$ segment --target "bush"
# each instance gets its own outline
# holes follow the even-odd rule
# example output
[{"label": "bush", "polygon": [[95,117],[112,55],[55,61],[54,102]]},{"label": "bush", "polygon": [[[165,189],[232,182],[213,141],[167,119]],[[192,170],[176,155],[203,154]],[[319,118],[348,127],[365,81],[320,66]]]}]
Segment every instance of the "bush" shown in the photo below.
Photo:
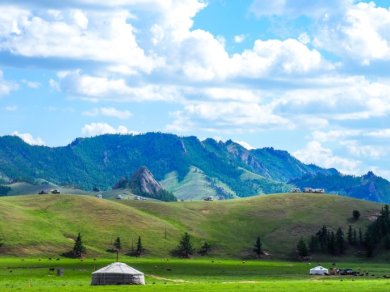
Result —
[{"label": "bush", "polygon": [[357,210],[353,210],[352,214],[354,219],[357,220],[360,218],[360,212]]}]

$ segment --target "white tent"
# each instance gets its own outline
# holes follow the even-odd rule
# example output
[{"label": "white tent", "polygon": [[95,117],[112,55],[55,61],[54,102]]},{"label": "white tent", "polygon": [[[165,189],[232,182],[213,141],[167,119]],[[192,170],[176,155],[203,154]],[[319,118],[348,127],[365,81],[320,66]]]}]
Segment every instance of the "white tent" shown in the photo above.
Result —
[{"label": "white tent", "polygon": [[116,263],[111,264],[92,273],[92,278],[91,285],[129,285],[133,284],[140,285],[144,285],[145,283],[144,274],[141,272],[131,267],[126,264],[118,262],[114,262]]},{"label": "white tent", "polygon": [[311,269],[310,270],[310,275],[327,275],[329,271],[325,268],[321,266],[316,266],[318,267],[315,267]]}]

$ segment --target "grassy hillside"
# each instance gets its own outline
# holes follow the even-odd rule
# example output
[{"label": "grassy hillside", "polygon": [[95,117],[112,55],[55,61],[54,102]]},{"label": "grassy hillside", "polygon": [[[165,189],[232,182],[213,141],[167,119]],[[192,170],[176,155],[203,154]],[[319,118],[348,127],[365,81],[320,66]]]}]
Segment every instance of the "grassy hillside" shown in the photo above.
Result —
[{"label": "grassy hillside", "polygon": [[8,196],[21,195],[37,194],[42,191],[50,192],[51,190],[56,189],[61,193],[70,193],[79,195],[83,195],[90,194],[90,192],[85,191],[73,188],[61,186],[49,182],[43,181],[42,182],[38,182],[35,184],[33,184],[25,182],[18,182],[6,185],[7,186],[11,188],[11,191],[7,194]]},{"label": "grassy hillside", "polygon": [[234,193],[228,186],[217,180],[212,180],[205,175],[201,170],[195,167],[191,167],[190,170],[183,180],[180,181],[176,172],[169,173],[161,183],[164,188],[174,193],[177,198],[183,200],[201,200],[208,196],[219,196],[222,191],[225,197],[235,197]]},{"label": "grassy hillside", "polygon": [[[174,246],[181,231],[171,224],[129,206],[122,205],[115,202],[86,196],[48,195],[36,195],[32,196],[0,198],[0,205],[0,233],[5,243],[2,252],[9,254],[17,254],[36,255],[40,254],[53,255],[59,254],[70,249],[73,245],[73,238],[81,231],[90,254],[103,253],[117,236],[121,236],[125,248],[130,250],[131,238],[135,241],[138,235],[142,236],[145,247],[153,247],[151,254],[164,255],[164,251]],[[163,242],[162,239],[165,227],[169,236],[168,240]]]},{"label": "grassy hillside", "polygon": [[[193,236],[195,246],[199,247],[203,240],[210,242],[213,247],[213,256],[228,257],[244,257],[250,254],[256,237],[261,236],[266,251],[273,257],[288,257],[293,253],[298,239],[302,236],[308,236],[314,233],[324,224],[332,228],[343,226],[345,231],[349,224],[363,226],[369,223],[368,218],[382,207],[378,204],[336,196],[307,194],[290,194],[286,195],[273,195],[227,201],[163,203],[159,202],[126,200],[122,201],[109,201],[86,196],[72,196],[62,195],[6,197],[0,198],[0,234],[5,244],[1,251],[7,254],[24,254],[28,255],[49,254],[55,255],[72,248],[74,236],[81,231],[90,254],[104,253],[116,236],[121,236],[125,251],[131,248],[131,240],[141,236],[150,256],[167,256],[176,245],[184,231],[188,231]],[[351,222],[350,217],[355,208],[363,214],[358,222]],[[167,239],[164,239],[164,229],[167,229]]]}]

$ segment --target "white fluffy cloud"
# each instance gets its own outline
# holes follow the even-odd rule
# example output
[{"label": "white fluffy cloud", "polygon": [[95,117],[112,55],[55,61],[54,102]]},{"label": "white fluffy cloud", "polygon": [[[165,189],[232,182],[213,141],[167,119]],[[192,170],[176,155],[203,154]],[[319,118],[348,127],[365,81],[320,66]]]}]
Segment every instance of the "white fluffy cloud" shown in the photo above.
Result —
[{"label": "white fluffy cloud", "polygon": [[275,74],[278,76],[285,74],[300,74],[327,69],[331,69],[331,65],[325,63],[318,51],[308,49],[305,45],[298,41],[293,39],[288,39],[284,41],[276,40],[262,41],[258,39],[255,43],[253,49],[244,51],[242,54],[235,54],[232,59],[232,75],[250,77],[250,78],[259,77],[271,76]]},{"label": "white fluffy cloud", "polygon": [[238,35],[235,35],[234,38],[234,42],[239,44],[245,41],[246,37],[246,35],[242,34]]},{"label": "white fluffy cloud", "polygon": [[129,118],[133,115],[130,111],[126,110],[119,110],[113,107],[104,107],[100,108],[95,108],[89,111],[82,113],[86,116],[96,117],[97,116],[103,116],[115,118],[124,120]]},{"label": "white fluffy cloud", "polygon": [[357,157],[368,157],[374,159],[378,159],[382,157],[389,152],[382,146],[365,145],[361,145],[358,141],[354,140],[348,140],[346,141],[341,141],[340,144],[346,147],[349,153]]},{"label": "white fluffy cloud", "polygon": [[126,127],[122,125],[115,128],[112,126],[106,123],[92,123],[90,124],[86,124],[82,129],[82,134],[86,137],[91,137],[106,134],[119,134],[123,135],[130,134],[138,134],[137,132],[133,131],[130,130]]},{"label": "white fluffy cloud", "polygon": [[22,83],[25,85],[29,88],[32,89],[36,89],[40,88],[41,84],[39,82],[29,81],[24,79],[23,78]]},{"label": "white fluffy cloud", "polygon": [[45,145],[45,142],[39,137],[33,137],[33,135],[29,133],[20,133],[17,131],[16,131],[11,134],[14,136],[16,136],[20,138],[30,145],[34,145],[41,146]]},{"label": "white fluffy cloud", "polygon": [[350,0],[318,0],[314,1],[310,0],[275,0],[271,1],[265,0],[254,0],[250,8],[253,13],[258,16],[280,15],[299,16],[303,15],[311,17],[324,17],[336,11],[342,11],[354,1]]},{"label": "white fluffy cloud", "polygon": [[17,89],[18,87],[19,86],[15,83],[4,80],[4,75],[2,71],[0,69],[0,96],[6,95],[10,94],[10,92]]},{"label": "white fluffy cloud", "polygon": [[18,8],[6,6],[1,6],[2,13],[0,17],[0,35],[2,39],[0,50],[10,52],[15,55],[30,57],[38,57],[61,58],[108,63],[112,70],[121,70],[127,73],[134,73],[138,71],[150,72],[158,62],[147,56],[137,43],[134,28],[128,21],[132,16],[127,10],[117,10],[108,12],[98,11],[84,11],[73,9],[63,11],[57,10],[48,10],[35,14],[24,8]]},{"label": "white fluffy cloud", "polygon": [[83,98],[93,100],[129,101],[178,101],[180,98],[176,87],[155,85],[151,84],[147,85],[140,85],[132,86],[128,85],[126,79],[122,78],[110,78],[103,76],[97,76],[85,75],[78,71],[73,71],[71,72],[63,72],[59,74],[61,90],[71,95],[83,97]]},{"label": "white fluffy cloud", "polygon": [[336,168],[343,173],[352,174],[360,174],[360,169],[361,161],[338,156],[334,154],[332,150],[323,146],[320,142],[316,141],[311,141],[302,149],[295,151],[293,154],[295,157],[306,163],[311,163],[327,168]]},{"label": "white fluffy cloud", "polygon": [[211,132],[223,131],[240,132],[244,127],[246,132],[257,131],[263,128],[276,127],[293,127],[289,120],[273,114],[269,107],[256,103],[243,103],[232,101],[227,101],[223,102],[198,102],[190,103],[185,106],[184,110],[173,113],[175,120],[166,128],[170,131],[181,132],[190,132],[194,129],[199,129]]},{"label": "white fluffy cloud", "polygon": [[[338,78],[320,78],[318,83],[313,83],[313,88],[297,89],[293,89],[286,92],[278,98],[275,98],[272,102],[276,112],[299,115],[300,114],[309,114],[308,119],[310,116],[321,117],[325,117],[328,119],[340,121],[355,120],[362,120],[374,117],[382,117],[390,113],[390,86],[384,82],[371,82],[361,77],[350,77],[346,78],[341,76]],[[308,81],[307,85],[311,84]]]},{"label": "white fluffy cloud", "polygon": [[18,107],[15,105],[9,105],[11,106],[6,106],[4,109],[9,112],[13,112],[18,110]]},{"label": "white fluffy cloud", "polygon": [[347,58],[351,58],[367,66],[371,61],[380,60],[390,60],[390,35],[387,30],[390,24],[390,9],[378,7],[373,1],[369,3],[358,3],[349,7],[341,19],[328,23],[324,23],[315,41],[317,46]]},{"label": "white fluffy cloud", "polygon": [[382,129],[368,133],[368,137],[369,136],[377,138],[390,138],[390,129],[386,128],[387,129]]}]

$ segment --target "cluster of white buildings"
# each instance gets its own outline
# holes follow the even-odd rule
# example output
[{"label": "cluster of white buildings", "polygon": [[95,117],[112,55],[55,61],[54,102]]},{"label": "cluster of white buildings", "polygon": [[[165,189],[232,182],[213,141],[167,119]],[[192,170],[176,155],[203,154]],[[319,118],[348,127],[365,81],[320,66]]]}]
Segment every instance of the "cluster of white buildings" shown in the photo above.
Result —
[{"label": "cluster of white buildings", "polygon": [[[307,187],[303,189],[304,194],[305,193],[325,193],[325,189],[321,188],[315,188]],[[303,191],[300,188],[295,188],[290,191],[293,193],[301,193]]]}]

